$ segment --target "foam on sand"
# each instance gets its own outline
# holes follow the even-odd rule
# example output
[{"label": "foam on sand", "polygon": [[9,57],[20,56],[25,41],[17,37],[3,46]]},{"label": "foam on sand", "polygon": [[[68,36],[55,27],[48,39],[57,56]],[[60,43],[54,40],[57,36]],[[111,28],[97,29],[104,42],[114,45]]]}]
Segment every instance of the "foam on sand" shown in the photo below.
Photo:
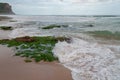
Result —
[{"label": "foam on sand", "polygon": [[72,43],[63,42],[59,42],[56,44],[54,49],[53,50],[54,55],[58,57],[60,62],[66,67],[70,69],[72,72],[72,76],[74,80],[119,80],[120,78],[120,59],[116,58],[115,54],[116,53],[112,51],[109,47],[95,43],[91,43],[83,40],[81,39],[74,38],[72,42]]}]

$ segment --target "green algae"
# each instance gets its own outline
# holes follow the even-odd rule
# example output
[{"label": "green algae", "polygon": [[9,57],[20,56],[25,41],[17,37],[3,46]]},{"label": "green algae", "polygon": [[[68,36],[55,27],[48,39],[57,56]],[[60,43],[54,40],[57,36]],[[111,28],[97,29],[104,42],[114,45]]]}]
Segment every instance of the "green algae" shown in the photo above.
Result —
[{"label": "green algae", "polygon": [[[65,39],[65,41],[69,38],[62,37],[64,38],[60,37],[56,38],[57,37],[46,36],[48,37],[29,37],[25,38],[27,37],[22,37],[22,39],[18,38],[12,39],[10,40],[6,39],[0,40],[0,44],[7,45],[9,47],[15,47],[16,51],[15,49],[16,53],[15,56],[19,56],[27,58],[25,60],[25,62],[31,62],[33,60],[36,62],[38,62],[42,60],[42,61],[46,61],[50,62],[53,61],[58,60],[57,57],[54,56],[52,52],[52,50],[57,42],[60,41],[64,41]],[[27,40],[32,39],[34,40],[30,42],[29,41],[27,42],[28,41],[23,39],[29,39]],[[19,41],[22,40],[24,41]]]},{"label": "green algae", "polygon": [[57,25],[53,24],[42,28],[43,29],[48,29],[59,28],[64,27],[68,27],[68,25]]},{"label": "green algae", "polygon": [[14,29],[10,26],[0,26],[0,29],[3,30],[12,30]]}]

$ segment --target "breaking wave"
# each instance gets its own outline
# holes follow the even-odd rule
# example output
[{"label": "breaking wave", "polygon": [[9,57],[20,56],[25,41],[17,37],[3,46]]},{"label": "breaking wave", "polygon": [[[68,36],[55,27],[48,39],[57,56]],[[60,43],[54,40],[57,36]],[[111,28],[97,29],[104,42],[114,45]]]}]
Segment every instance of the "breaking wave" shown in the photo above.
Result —
[{"label": "breaking wave", "polygon": [[72,72],[72,76],[74,80],[119,80],[120,78],[120,59],[117,58],[114,52],[109,47],[96,43],[91,43],[81,39],[75,38],[74,38],[71,43],[63,42],[58,42],[53,50],[54,55],[58,57],[60,62],[66,67],[70,69]]}]

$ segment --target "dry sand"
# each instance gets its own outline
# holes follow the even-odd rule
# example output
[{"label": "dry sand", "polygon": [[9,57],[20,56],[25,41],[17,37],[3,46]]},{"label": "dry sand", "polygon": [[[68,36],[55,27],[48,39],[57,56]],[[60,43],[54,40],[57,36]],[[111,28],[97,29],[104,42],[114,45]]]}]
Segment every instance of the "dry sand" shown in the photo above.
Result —
[{"label": "dry sand", "polygon": [[64,67],[60,64],[56,62],[52,62],[52,63],[48,62],[34,63],[36,62],[26,63],[25,63],[23,58],[19,57],[13,56],[14,54],[13,50],[5,46],[1,45],[0,46],[0,80],[72,80],[72,78],[69,70]]}]

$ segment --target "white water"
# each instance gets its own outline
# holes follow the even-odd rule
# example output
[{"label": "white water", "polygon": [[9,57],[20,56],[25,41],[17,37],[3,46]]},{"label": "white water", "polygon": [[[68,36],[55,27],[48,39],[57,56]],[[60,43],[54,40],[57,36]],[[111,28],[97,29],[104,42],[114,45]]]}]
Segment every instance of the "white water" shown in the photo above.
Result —
[{"label": "white water", "polygon": [[118,59],[115,55],[115,54],[111,49],[106,46],[95,43],[90,43],[81,39],[74,38],[72,42],[73,43],[62,42],[58,42],[55,47],[53,51],[54,55],[58,57],[60,62],[66,67],[70,69],[72,72],[72,76],[74,80],[120,80],[120,59]]}]

